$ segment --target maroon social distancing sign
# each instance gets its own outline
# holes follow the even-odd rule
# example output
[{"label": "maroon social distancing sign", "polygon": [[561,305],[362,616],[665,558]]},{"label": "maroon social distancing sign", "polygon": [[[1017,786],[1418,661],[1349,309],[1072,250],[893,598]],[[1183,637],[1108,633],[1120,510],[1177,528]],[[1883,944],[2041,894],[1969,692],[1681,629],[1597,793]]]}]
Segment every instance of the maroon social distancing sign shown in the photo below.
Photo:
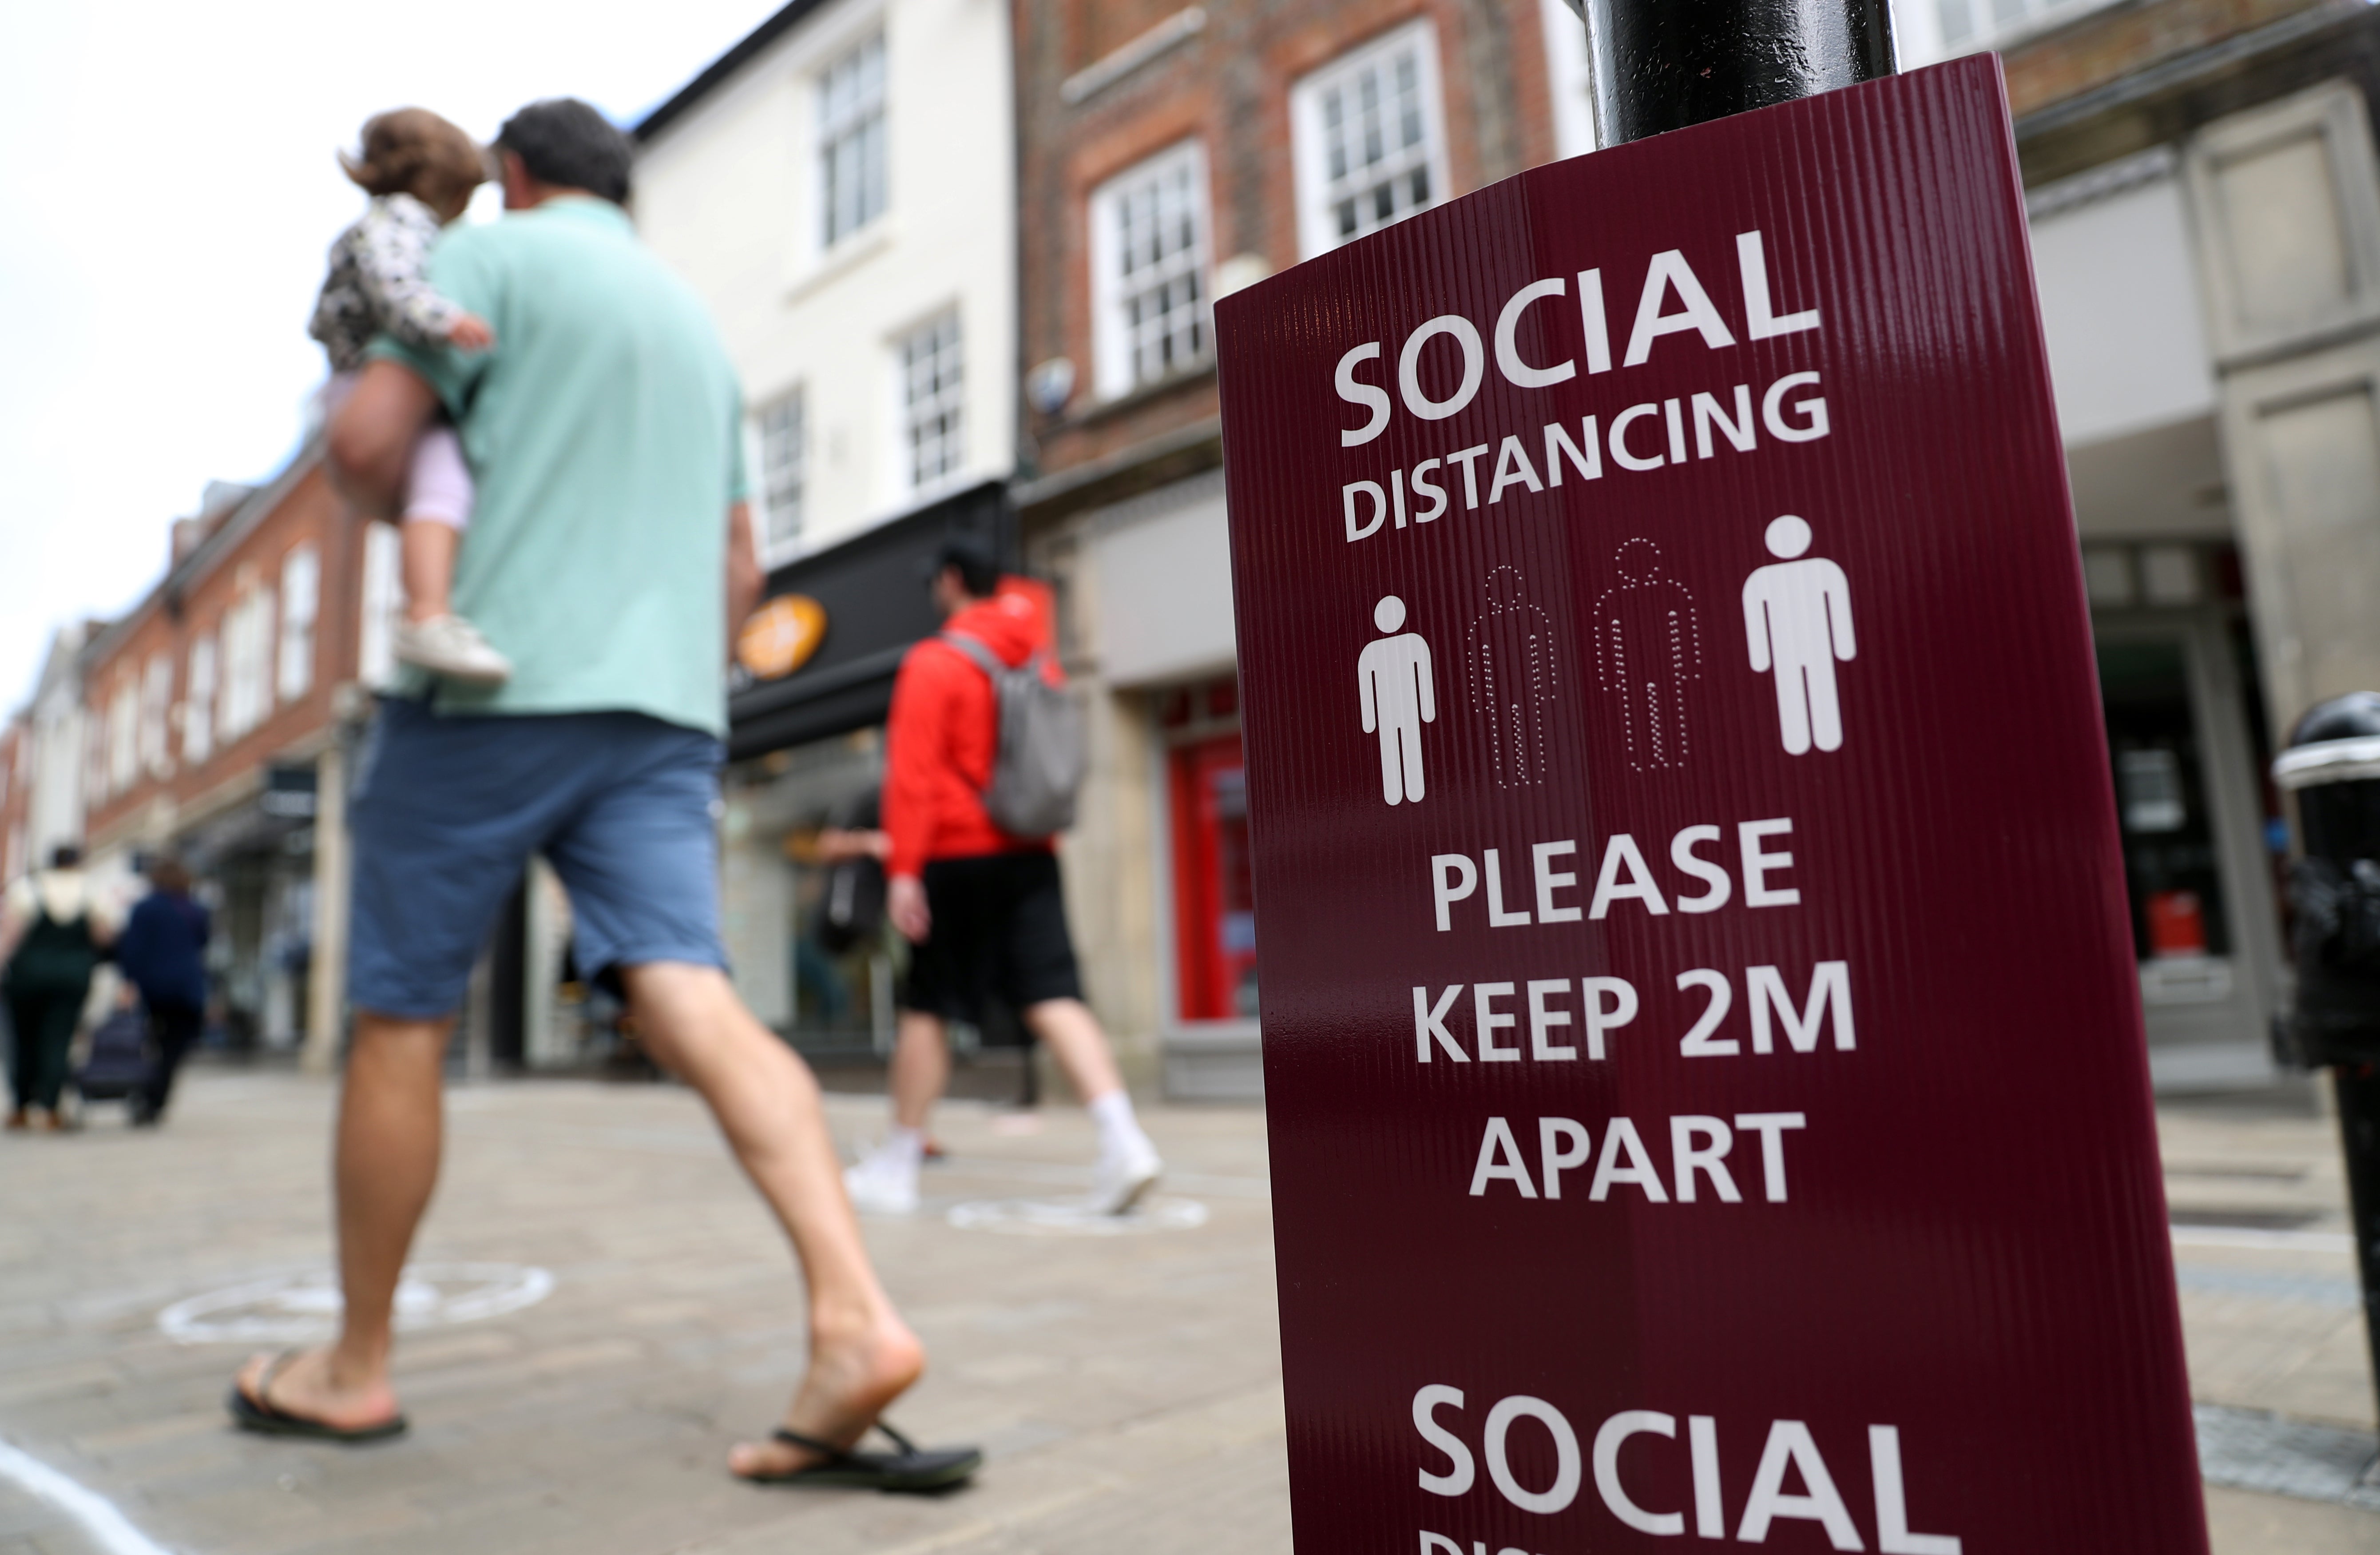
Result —
[{"label": "maroon social distancing sign", "polygon": [[2000,75],[1987,56],[1842,91],[1537,169],[1301,265],[1219,306],[1228,488],[1248,754],[1295,1538],[1308,1554],[1553,1555],[1737,1544],[1915,1555],[2204,1550],[2186,1379],[2090,632]]}]

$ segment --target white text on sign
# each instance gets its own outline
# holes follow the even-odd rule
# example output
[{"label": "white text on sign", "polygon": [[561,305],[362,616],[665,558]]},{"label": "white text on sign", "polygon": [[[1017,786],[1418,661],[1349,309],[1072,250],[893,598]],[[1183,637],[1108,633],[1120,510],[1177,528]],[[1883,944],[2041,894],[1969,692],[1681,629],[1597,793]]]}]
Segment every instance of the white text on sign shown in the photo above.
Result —
[{"label": "white text on sign", "polygon": [[[1574,982],[1567,977],[1472,983],[1466,1010],[1463,984],[1412,988],[1416,1062],[1511,1062],[1564,1063],[1609,1058],[1611,1034],[1634,1023],[1640,1003],[1634,986],[1624,978],[1605,976],[1576,978],[1578,1006],[1567,1005]],[[1799,1001],[1791,995],[1785,974],[1774,966],[1755,966],[1744,970],[1750,1053],[1775,1054],[1780,1033],[1790,1051],[1807,1054],[1819,1051],[1822,1036],[1830,1036],[1834,1051],[1852,1051],[1857,1046],[1848,961],[1827,960],[1815,963]],[[1744,1051],[1745,1039],[1728,1034],[1735,985],[1724,972],[1695,967],[1676,976],[1679,990],[1700,990],[1706,1000],[1702,1012],[1678,1040],[1681,1057],[1735,1057]]]},{"label": "white text on sign", "polygon": [[[1800,371],[1774,378],[1755,395],[1751,382],[1622,406],[1581,418],[1574,435],[1566,421],[1549,422],[1526,434],[1516,431],[1342,485],[1342,515],[1348,541],[1432,522],[1451,510],[1457,473],[1465,511],[1502,503],[1509,487],[1536,494],[1562,485],[1567,472],[1585,481],[1603,479],[1606,455],[1619,471],[1647,472],[1686,464],[1713,458],[1722,446],[1741,455],[1755,451],[1762,434],[1788,445],[1824,439],[1832,431],[1817,371]],[[1741,323],[1732,327],[1682,249],[1662,250],[1648,261],[1620,368],[1643,366],[1664,337],[1691,334],[1711,352],[1734,349],[1742,338],[1756,341],[1821,329],[1818,309],[1779,311],[1763,231],[1738,234],[1735,258]],[[1366,445],[1385,431],[1400,402],[1415,419],[1437,422],[1470,407],[1486,381],[1489,346],[1473,319],[1451,312],[1424,321],[1405,336],[1395,357],[1395,395],[1366,374],[1389,374],[1383,341],[1363,342],[1342,354],[1333,376],[1338,396],[1367,413],[1364,424],[1339,432],[1342,449]],[[1535,280],[1513,293],[1500,308],[1492,331],[1492,356],[1503,381],[1524,390],[1548,387],[1613,371],[1612,332],[1606,314],[1604,272],[1600,266]],[[1525,359],[1522,331],[1569,310],[1532,311],[1575,296],[1576,355],[1541,363]],[[1439,359],[1451,350],[1457,370],[1452,391],[1435,398],[1423,384],[1423,365],[1435,344]]]},{"label": "white text on sign", "polygon": [[[1676,1452],[1680,1421],[1668,1412],[1633,1408],[1611,1415],[1597,1428],[1589,1452],[1582,1454],[1578,1433],[1560,1408],[1529,1394],[1503,1397],[1487,1412],[1476,1453],[1460,1430],[1467,1395],[1463,1389],[1437,1383],[1416,1391],[1411,1411],[1414,1427],[1444,1468],[1420,1467],[1416,1483],[1427,1493],[1454,1500],[1473,1493],[1484,1458],[1489,1482],[1503,1500],[1523,1512],[1550,1517],[1576,1503],[1591,1470],[1597,1498],[1606,1512],[1632,1530],[1674,1537],[1686,1531],[1686,1509],[1645,1506],[1643,1485],[1631,1487],[1628,1465],[1655,1452]],[[1748,1485],[1734,1492],[1742,1499],[1731,1537],[1741,1543],[1762,1544],[1780,1523],[1815,1523],[1836,1550],[1867,1549],[1847,1496],[1806,1421],[1773,1419]],[[1876,1549],[1886,1555],[1961,1555],[1961,1540],[1956,1536],[1912,1531],[1900,1429],[1893,1425],[1870,1425],[1865,1435]],[[1730,1480],[1717,1416],[1689,1414],[1684,1423],[1695,1536],[1704,1540],[1729,1539]],[[1516,1427],[1549,1438],[1555,1458],[1551,1481],[1541,1488],[1524,1484],[1510,1452]],[[1463,1546],[1447,1536],[1422,1530],[1417,1555],[1464,1555]]]},{"label": "white text on sign", "polygon": [[[1632,903],[1651,916],[1713,913],[1736,900],[1735,881],[1721,859],[1704,852],[1722,844],[1723,831],[1712,823],[1682,828],[1670,838],[1667,858],[1675,874],[1665,887],[1633,834],[1617,832],[1606,840],[1591,888],[1582,903],[1578,873],[1570,866],[1582,856],[1575,838],[1531,844],[1526,876],[1517,892],[1508,883],[1500,849],[1486,849],[1475,862],[1469,854],[1437,854],[1430,859],[1432,901],[1436,925],[1442,933],[1454,928],[1456,905],[1481,899],[1490,929],[1605,919],[1616,904]],[[1793,867],[1792,854],[1770,844],[1793,832],[1790,817],[1742,821],[1735,828],[1742,905],[1751,908],[1798,905],[1801,892],[1774,879]],[[1693,888],[1682,890],[1677,877]]]},{"label": "white text on sign", "polygon": [[[1766,1203],[1785,1203],[1789,1198],[1784,1135],[1806,1128],[1804,1112],[1735,1113],[1732,1122],[1708,1115],[1677,1115],[1668,1121],[1674,1190],[1666,1184],[1633,1119],[1614,1116],[1602,1125],[1602,1150],[1595,1161],[1585,1197],[1591,1202],[1607,1202],[1616,1187],[1634,1186],[1650,1204],[1694,1204],[1705,1185],[1718,1203],[1740,1204],[1745,1200],[1727,1162],[1740,1131],[1758,1136],[1761,1145],[1762,1194]],[[1471,1197],[1486,1197],[1494,1184],[1506,1183],[1524,1199],[1560,1200],[1563,1196],[1563,1174],[1587,1170],[1595,1136],[1587,1125],[1570,1118],[1543,1117],[1536,1120],[1537,1173],[1534,1178],[1510,1121],[1500,1116],[1488,1119],[1469,1191]]]}]

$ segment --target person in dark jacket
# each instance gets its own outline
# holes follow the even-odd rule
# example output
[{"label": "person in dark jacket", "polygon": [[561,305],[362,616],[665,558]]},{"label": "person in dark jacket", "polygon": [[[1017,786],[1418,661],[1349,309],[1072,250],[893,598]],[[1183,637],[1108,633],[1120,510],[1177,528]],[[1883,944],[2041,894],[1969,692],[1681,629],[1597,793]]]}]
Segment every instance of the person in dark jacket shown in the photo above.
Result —
[{"label": "person in dark jacket", "polygon": [[207,909],[191,897],[191,878],[178,858],[158,856],[147,871],[152,890],[133,907],[116,945],[116,962],[127,979],[140,991],[157,1056],[147,1088],[132,1100],[132,1117],[136,1124],[155,1124],[165,1108],[179,1063],[202,1030],[207,990],[203,955],[212,929]]},{"label": "person in dark jacket", "polygon": [[12,1106],[6,1125],[13,1131],[29,1127],[31,1110],[42,1110],[51,1131],[69,1127],[61,1101],[70,1048],[95,968],[109,940],[80,870],[80,849],[63,844],[54,851],[51,867],[18,881],[9,891],[0,918],[0,990],[5,990],[12,1033],[10,1074]]}]

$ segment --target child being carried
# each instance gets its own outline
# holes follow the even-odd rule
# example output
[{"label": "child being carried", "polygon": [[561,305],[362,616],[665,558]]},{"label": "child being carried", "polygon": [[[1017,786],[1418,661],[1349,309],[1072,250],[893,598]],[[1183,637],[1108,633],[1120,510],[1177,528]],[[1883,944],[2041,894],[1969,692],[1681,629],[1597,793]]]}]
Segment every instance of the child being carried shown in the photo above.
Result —
[{"label": "child being carried", "polygon": [[[346,175],[372,197],[365,215],[334,240],[310,332],[325,348],[334,376],[325,401],[334,412],[365,364],[367,346],[382,333],[415,347],[484,351],[495,343],[490,324],[436,291],[426,276],[430,253],[443,227],[458,218],[489,170],[484,151],[459,128],[425,109],[407,108],[375,115],[363,126],[359,156],[339,155]],[[395,656],[403,662],[468,683],[496,686],[510,677],[511,662],[451,607],[455,561],[474,504],[475,489],[454,426],[442,419],[423,432],[413,448],[400,529],[407,610],[395,633]]]}]

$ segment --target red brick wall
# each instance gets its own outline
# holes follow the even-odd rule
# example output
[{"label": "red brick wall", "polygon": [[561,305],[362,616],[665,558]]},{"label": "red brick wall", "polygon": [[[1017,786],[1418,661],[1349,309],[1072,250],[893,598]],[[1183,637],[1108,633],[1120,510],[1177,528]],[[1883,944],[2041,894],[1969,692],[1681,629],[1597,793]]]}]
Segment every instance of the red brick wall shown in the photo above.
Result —
[{"label": "red brick wall", "polygon": [[1043,474],[1080,466],[1217,414],[1211,373],[1113,406],[1099,407],[1089,387],[1093,355],[1087,212],[1090,192],[1110,176],[1193,134],[1203,141],[1208,160],[1214,261],[1253,252],[1279,271],[1299,259],[1288,92],[1299,77],[1374,36],[1422,16],[1436,24],[1452,192],[1462,194],[1549,159],[1555,148],[1537,0],[1215,0],[1202,32],[1075,108],[1060,101],[1061,82],[1180,8],[1162,0],[1017,0],[1022,368],[1061,355],[1077,364],[1075,402],[1057,419],[1026,413]]},{"label": "red brick wall", "polygon": [[160,780],[144,768],[132,785],[87,809],[86,832],[97,844],[163,796],[183,805],[294,749],[305,749],[333,721],[335,688],[356,676],[364,538],[316,463],[300,476],[259,523],[193,580],[168,579],[136,611],[134,624],[85,667],[86,715],[103,723],[116,686],[128,674],[137,682],[153,652],[168,652],[175,665],[173,704],[178,711],[188,695],[189,646],[202,634],[213,633],[218,645],[216,702],[219,708],[224,674],[221,631],[226,613],[255,583],[270,584],[276,594],[271,663],[278,666],[282,566],[291,552],[310,540],[316,548],[319,567],[312,675],[304,696],[280,701],[272,670],[266,678],[273,706],[262,721],[226,746],[219,734],[209,759],[195,766],[186,758],[178,714],[168,723],[172,774]]},{"label": "red brick wall", "polygon": [[2319,0],[2159,0],[2154,4],[2121,6],[2089,17],[2003,54],[2013,113],[2019,116],[2087,91],[2165,60],[2189,53],[2323,3]]}]

